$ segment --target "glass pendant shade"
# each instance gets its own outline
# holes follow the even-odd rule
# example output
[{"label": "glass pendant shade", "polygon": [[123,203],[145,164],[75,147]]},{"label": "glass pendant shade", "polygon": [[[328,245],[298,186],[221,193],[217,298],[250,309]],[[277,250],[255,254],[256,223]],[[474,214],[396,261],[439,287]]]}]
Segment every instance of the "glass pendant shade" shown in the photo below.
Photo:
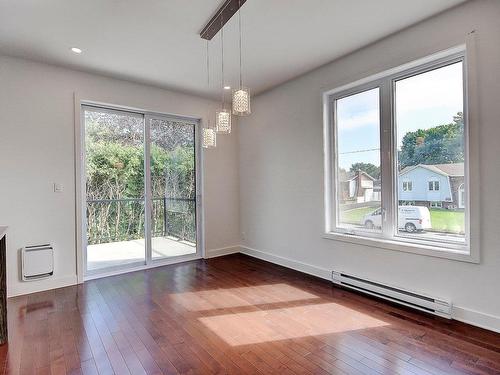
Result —
[{"label": "glass pendant shade", "polygon": [[225,109],[220,110],[222,111],[216,112],[216,130],[218,133],[229,134],[231,131],[231,113]]},{"label": "glass pendant shade", "polygon": [[215,129],[211,128],[203,128],[202,146],[205,148],[212,148],[216,147],[216,134]]},{"label": "glass pendant shade", "polygon": [[241,88],[233,90],[232,97],[232,110],[234,115],[241,116],[246,116],[251,114],[250,99],[250,90],[245,87],[241,87]]}]

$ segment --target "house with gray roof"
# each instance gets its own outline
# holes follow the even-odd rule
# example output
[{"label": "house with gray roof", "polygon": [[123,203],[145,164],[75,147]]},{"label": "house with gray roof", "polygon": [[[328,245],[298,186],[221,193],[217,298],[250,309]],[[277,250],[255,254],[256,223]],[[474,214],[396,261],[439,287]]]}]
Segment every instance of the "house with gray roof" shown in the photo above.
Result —
[{"label": "house with gray roof", "polygon": [[451,163],[449,164],[439,164],[431,165],[421,164],[407,167],[400,171],[398,181],[399,205],[421,205],[434,208],[459,209],[465,208],[464,171],[464,163]]}]

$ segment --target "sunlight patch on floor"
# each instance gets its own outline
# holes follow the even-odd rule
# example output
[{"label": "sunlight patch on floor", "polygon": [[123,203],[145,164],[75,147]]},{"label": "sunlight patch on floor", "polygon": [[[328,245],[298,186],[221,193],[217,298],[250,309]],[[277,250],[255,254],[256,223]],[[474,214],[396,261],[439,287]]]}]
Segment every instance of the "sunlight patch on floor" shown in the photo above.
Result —
[{"label": "sunlight patch on floor", "polygon": [[217,309],[230,308],[249,306],[306,300],[320,298],[315,295],[284,283],[274,284],[235,288],[207,290],[203,291],[180,293],[169,295],[174,302],[179,304],[189,311],[201,311]]},{"label": "sunlight patch on floor", "polygon": [[303,337],[314,336],[386,326],[388,323],[352,309],[335,303],[326,303],[270,310],[262,310],[253,312],[230,314],[198,318],[203,324],[227,343],[232,346],[245,345]]}]

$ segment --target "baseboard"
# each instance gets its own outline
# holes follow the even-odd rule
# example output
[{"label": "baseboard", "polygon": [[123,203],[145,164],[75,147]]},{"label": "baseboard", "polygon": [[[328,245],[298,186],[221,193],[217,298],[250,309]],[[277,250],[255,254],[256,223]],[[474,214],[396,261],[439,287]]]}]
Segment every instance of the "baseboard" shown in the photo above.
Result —
[{"label": "baseboard", "polygon": [[238,253],[240,252],[240,246],[236,245],[237,246],[231,246],[222,248],[214,249],[207,250],[205,256],[206,259],[211,258],[213,258],[228,255]]},{"label": "baseboard", "polygon": [[292,259],[279,256],[270,253],[255,249],[243,246],[240,246],[240,252],[247,255],[292,269],[311,275],[324,279],[331,281],[331,270],[326,269],[305,263],[293,260]]},{"label": "baseboard", "polygon": [[500,334],[500,317],[456,306],[453,306],[452,314],[452,318],[459,321],[482,328],[496,332]]},{"label": "baseboard", "polygon": [[50,290],[64,287],[74,285],[78,283],[77,274],[74,275],[56,278],[49,278],[41,280],[36,281],[32,281],[20,282],[14,286],[9,285],[8,290],[8,297],[12,297]]},{"label": "baseboard", "polygon": [[[247,255],[276,264],[327,280],[331,280],[331,270],[326,269],[287,258],[279,256],[263,251],[243,246],[240,246],[240,252]],[[481,328],[500,333],[500,317],[479,312],[469,309],[457,306],[453,306],[452,313],[452,319],[459,321]]]}]

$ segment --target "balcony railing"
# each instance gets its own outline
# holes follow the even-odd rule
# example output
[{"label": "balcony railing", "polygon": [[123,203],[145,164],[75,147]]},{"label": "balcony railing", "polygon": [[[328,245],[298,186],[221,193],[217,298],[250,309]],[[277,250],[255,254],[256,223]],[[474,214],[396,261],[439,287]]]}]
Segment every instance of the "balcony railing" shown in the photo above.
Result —
[{"label": "balcony railing", "polygon": [[[87,200],[87,236],[88,244],[96,244],[145,238],[145,222],[144,199],[140,198],[124,198],[122,199],[109,199]],[[169,236],[196,243],[196,200],[189,198],[174,198],[160,197],[152,199],[152,218],[151,229],[153,237],[162,236]]]}]

